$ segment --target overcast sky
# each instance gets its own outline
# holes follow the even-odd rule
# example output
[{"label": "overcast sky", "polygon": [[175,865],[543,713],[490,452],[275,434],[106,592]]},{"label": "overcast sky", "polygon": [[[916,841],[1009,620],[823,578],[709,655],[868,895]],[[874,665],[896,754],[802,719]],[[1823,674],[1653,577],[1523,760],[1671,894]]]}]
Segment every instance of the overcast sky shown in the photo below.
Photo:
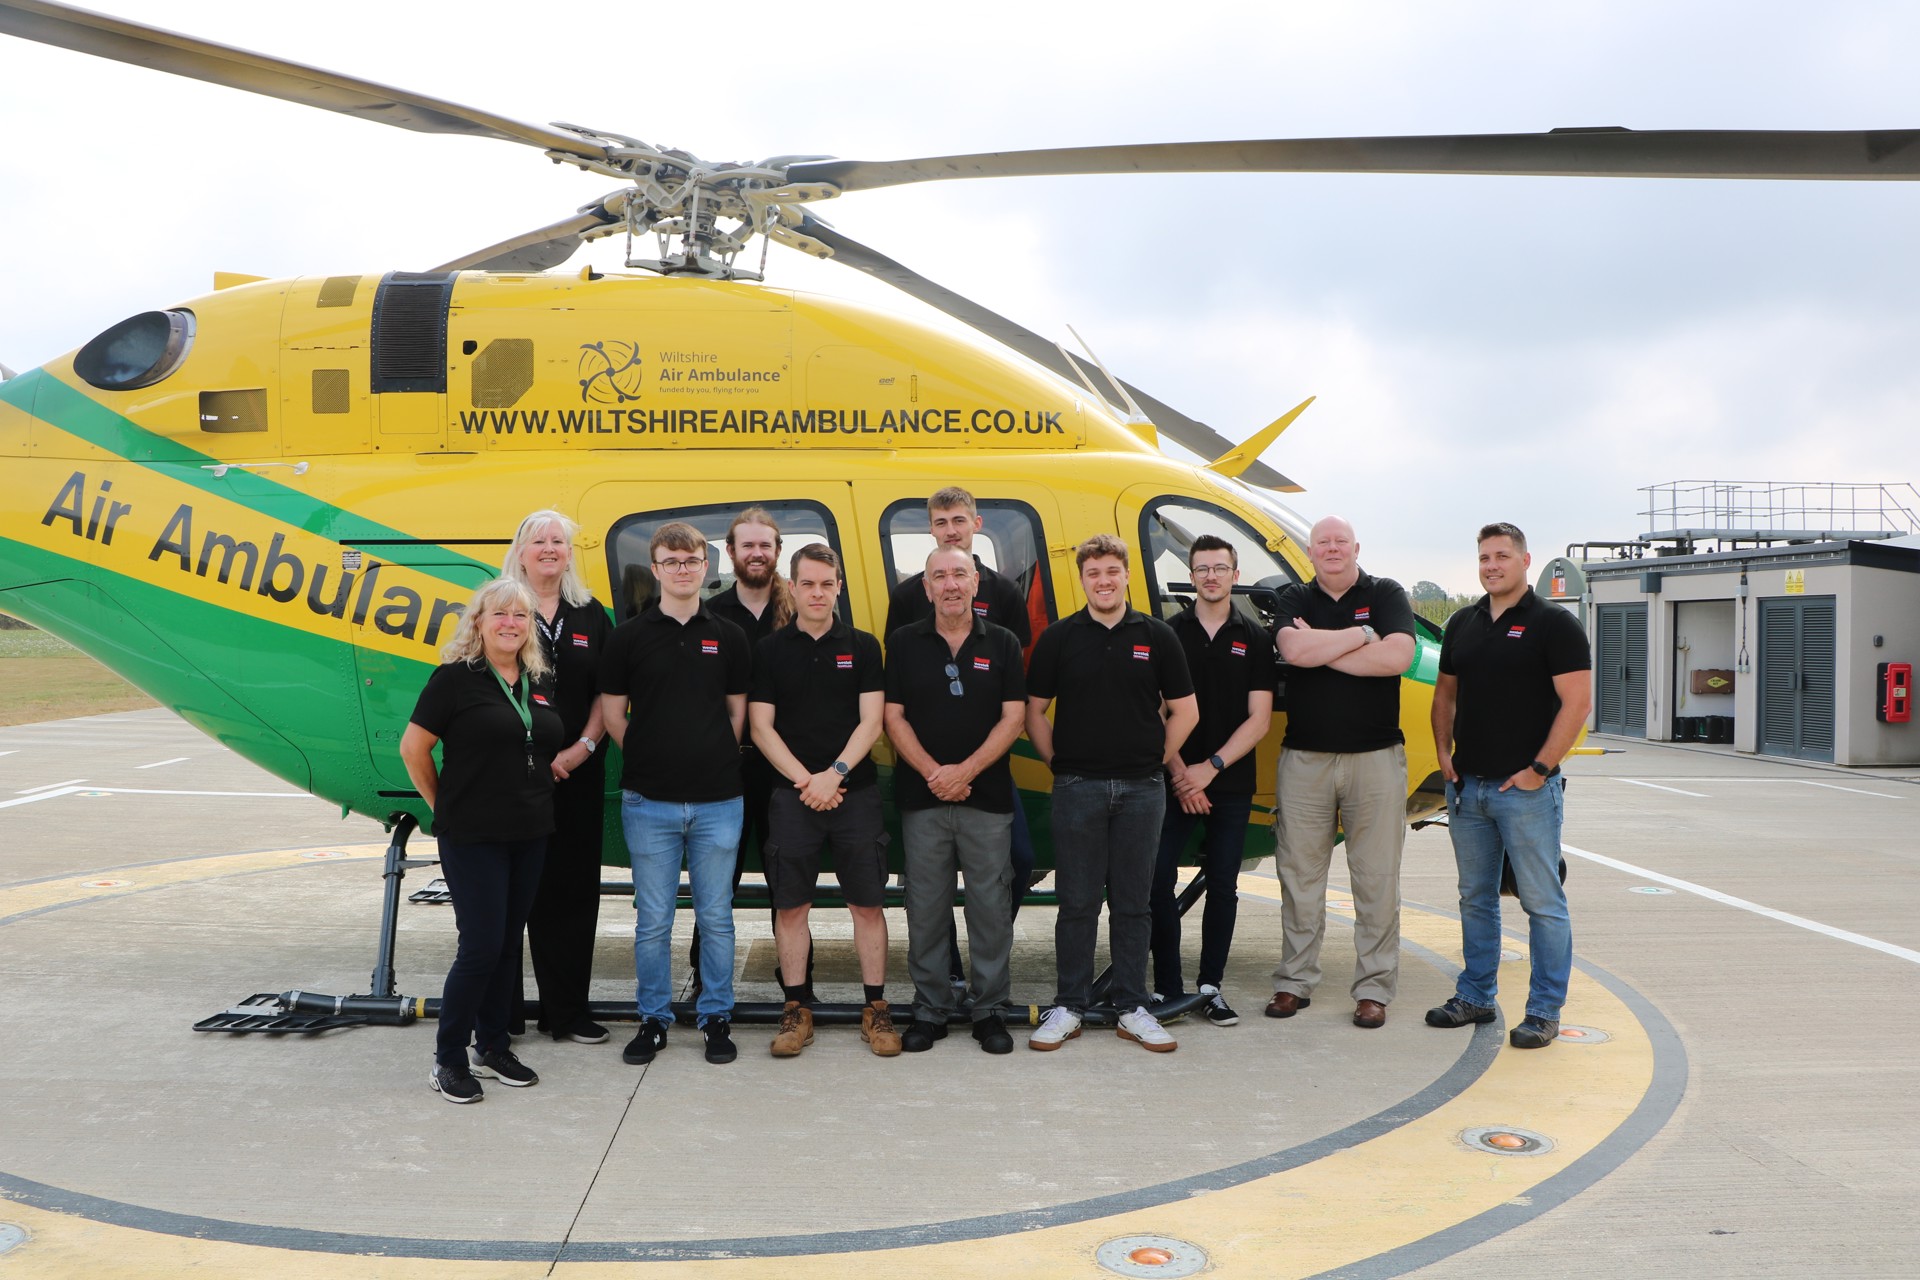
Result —
[{"label": "overcast sky", "polygon": [[[1644,529],[1642,485],[1681,479],[1912,482],[1920,400],[1920,184],[1239,175],[996,180],[853,194],[822,209],[843,231],[1053,338],[1071,322],[1116,372],[1238,439],[1310,394],[1320,398],[1266,458],[1308,490],[1289,499],[1305,516],[1348,516],[1373,572],[1472,589],[1472,530],[1499,517],[1528,529],[1539,565],[1571,541],[1627,538]],[[98,0],[117,14],[537,121],[570,120],[725,160],[804,152],[865,159],[1110,142],[1544,130],[1558,126],[1851,129],[1920,127],[1911,91],[1920,6],[1897,3],[1424,3],[1204,5],[977,3],[918,18],[908,5],[598,7],[337,0],[321,9],[228,0]],[[560,217],[613,186],[513,144],[413,134],[0,36],[0,362],[24,370],[75,347],[116,319],[205,293],[215,269],[279,276],[417,269]],[[862,276],[773,248],[771,281],[919,313],[917,305]],[[619,265],[617,238],[570,264]]]}]

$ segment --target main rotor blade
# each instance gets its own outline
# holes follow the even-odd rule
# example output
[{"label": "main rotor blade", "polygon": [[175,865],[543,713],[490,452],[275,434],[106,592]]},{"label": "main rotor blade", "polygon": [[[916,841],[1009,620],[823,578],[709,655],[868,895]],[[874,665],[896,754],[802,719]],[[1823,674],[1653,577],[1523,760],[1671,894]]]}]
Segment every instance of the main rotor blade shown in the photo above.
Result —
[{"label": "main rotor blade", "polygon": [[[1062,351],[1060,347],[1016,323],[932,281],[892,259],[844,235],[811,215],[805,215],[798,232],[833,249],[833,260],[858,269],[889,284],[992,337],[1049,370],[1078,383],[1083,375],[1095,388],[1103,384],[1106,376],[1094,365]],[[1134,400],[1147,414],[1158,431],[1207,460],[1233,449],[1234,442],[1129,383],[1122,383]],[[1302,488],[1266,464],[1254,460],[1239,476],[1248,482],[1281,491],[1299,492]]]},{"label": "main rotor blade", "polygon": [[563,263],[581,247],[587,234],[618,222],[623,218],[629,191],[622,189],[609,194],[600,201],[583,207],[576,215],[508,239],[433,268],[432,272],[441,273],[468,269],[501,272],[539,272]]},{"label": "main rotor blade", "polygon": [[1850,131],[1739,131],[1594,129],[1557,129],[1547,133],[1257,140],[1076,147],[881,161],[842,160],[792,165],[787,174],[792,183],[829,183],[844,192],[930,181],[988,177],[1201,172],[1304,172],[1837,180],[1912,180],[1920,177],[1920,130]]},{"label": "main rotor blade", "polygon": [[451,102],[47,0],[0,0],[0,33],[421,132],[458,134],[512,141],[590,159],[605,159],[606,149],[573,134],[496,115]]}]

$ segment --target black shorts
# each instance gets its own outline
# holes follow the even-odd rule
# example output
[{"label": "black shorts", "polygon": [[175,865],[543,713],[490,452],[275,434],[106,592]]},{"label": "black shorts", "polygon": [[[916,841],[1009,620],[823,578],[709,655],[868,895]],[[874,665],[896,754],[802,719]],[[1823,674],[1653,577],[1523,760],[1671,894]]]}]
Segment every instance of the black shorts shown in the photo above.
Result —
[{"label": "black shorts", "polygon": [[793,787],[775,785],[769,807],[769,836],[762,856],[775,910],[787,910],[811,904],[817,886],[823,846],[831,844],[840,890],[849,905],[863,907],[884,906],[888,836],[885,830],[879,787],[875,784],[848,792],[836,808],[823,812],[806,807]]}]

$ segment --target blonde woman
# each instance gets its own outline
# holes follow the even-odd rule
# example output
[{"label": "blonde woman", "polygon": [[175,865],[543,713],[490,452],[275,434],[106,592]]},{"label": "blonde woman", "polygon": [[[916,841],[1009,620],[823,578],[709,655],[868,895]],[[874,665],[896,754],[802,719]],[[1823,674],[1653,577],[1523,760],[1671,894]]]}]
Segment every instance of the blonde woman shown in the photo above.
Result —
[{"label": "blonde woman", "polygon": [[[415,786],[432,811],[432,832],[438,841],[442,872],[451,892],[458,934],[457,953],[445,980],[430,1086],[452,1103],[478,1102],[483,1095],[475,1073],[515,1087],[537,1084],[539,1077],[512,1054],[507,1026],[517,978],[520,937],[539,879],[553,820],[552,798],[557,756],[565,739],[560,717],[553,709],[548,665],[536,636],[534,595],[518,582],[498,578],[478,588],[423,691],[401,740],[400,753]],[[442,747],[442,764],[435,768],[434,747]]]},{"label": "blonde woman", "polygon": [[564,728],[566,745],[555,759],[554,828],[526,931],[540,1002],[538,1029],[556,1040],[590,1044],[606,1042],[610,1033],[587,1016],[600,893],[605,795],[604,728],[597,690],[598,669],[613,627],[606,608],[589,593],[574,560],[573,543],[579,527],[559,510],[535,511],[522,520],[504,559],[503,576],[524,583],[535,597],[534,623],[543,655],[553,672],[553,699]]}]

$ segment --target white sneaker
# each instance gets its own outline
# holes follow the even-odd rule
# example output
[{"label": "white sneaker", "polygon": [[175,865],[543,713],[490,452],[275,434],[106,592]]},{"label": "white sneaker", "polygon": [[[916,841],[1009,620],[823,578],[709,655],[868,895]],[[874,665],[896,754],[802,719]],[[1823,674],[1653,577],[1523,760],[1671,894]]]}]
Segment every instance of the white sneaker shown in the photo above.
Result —
[{"label": "white sneaker", "polygon": [[1029,1048],[1042,1051],[1056,1050],[1067,1040],[1081,1036],[1082,1018],[1078,1013],[1064,1007],[1056,1006],[1048,1010],[1040,1025],[1029,1038]]},{"label": "white sneaker", "polygon": [[1239,1016],[1224,999],[1223,995],[1218,988],[1210,984],[1203,984],[1198,989],[1200,994],[1209,997],[1209,1001],[1204,1010],[1206,1019],[1214,1025],[1223,1027],[1238,1025]]},{"label": "white sneaker", "polygon": [[1172,1052],[1177,1048],[1177,1042],[1145,1007],[1137,1007],[1133,1012],[1121,1014],[1119,1020],[1118,1034],[1121,1038],[1135,1041],[1151,1052],[1161,1053]]}]

